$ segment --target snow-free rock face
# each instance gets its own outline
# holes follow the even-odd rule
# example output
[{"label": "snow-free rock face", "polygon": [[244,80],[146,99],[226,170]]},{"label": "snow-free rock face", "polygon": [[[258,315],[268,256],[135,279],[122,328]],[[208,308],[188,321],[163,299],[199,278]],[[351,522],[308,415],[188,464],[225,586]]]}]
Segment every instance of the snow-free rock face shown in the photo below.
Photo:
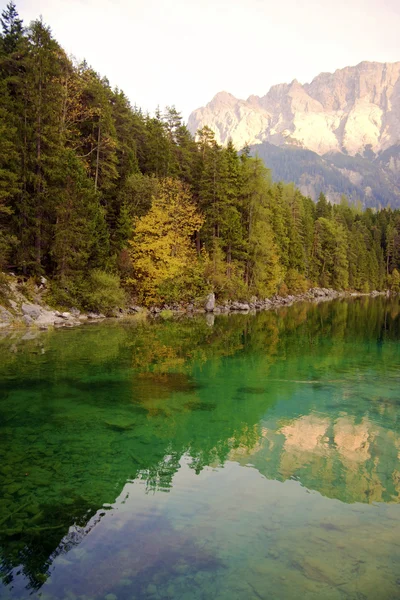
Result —
[{"label": "snow-free rock face", "polygon": [[319,75],[309,84],[301,84],[295,80],[291,83],[273,86],[264,97],[251,96],[246,100],[240,100],[226,92],[220,92],[204,107],[196,110],[189,116],[189,128],[193,134],[200,128],[207,125],[215,132],[217,142],[224,145],[231,138],[234,144],[238,148],[267,141],[279,146],[287,144],[303,147],[322,155],[328,152],[342,152],[351,155],[371,150],[376,154],[400,142],[400,62],[389,63],[363,62],[358,65]]}]

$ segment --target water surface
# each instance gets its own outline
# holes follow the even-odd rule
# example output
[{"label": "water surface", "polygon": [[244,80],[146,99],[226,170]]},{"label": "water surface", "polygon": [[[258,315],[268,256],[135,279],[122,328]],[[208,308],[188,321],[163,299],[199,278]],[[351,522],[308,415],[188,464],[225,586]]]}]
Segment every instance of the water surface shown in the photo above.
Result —
[{"label": "water surface", "polygon": [[0,342],[0,598],[56,600],[215,599],[400,599],[400,314],[398,301],[364,298],[313,305],[298,305],[276,312],[152,323],[130,322],[85,326],[74,330],[6,335]]}]

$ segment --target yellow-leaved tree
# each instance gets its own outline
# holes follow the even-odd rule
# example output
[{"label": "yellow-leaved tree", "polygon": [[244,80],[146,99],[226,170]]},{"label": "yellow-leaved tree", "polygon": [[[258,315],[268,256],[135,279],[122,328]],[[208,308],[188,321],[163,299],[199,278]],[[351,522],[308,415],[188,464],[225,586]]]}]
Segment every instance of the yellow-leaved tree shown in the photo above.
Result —
[{"label": "yellow-leaved tree", "polygon": [[168,302],[188,299],[197,293],[203,284],[203,272],[202,261],[197,255],[192,239],[195,232],[201,228],[203,221],[187,186],[178,180],[167,178],[161,182],[155,197],[153,196],[150,210],[146,215],[135,219],[133,239],[129,241],[130,247],[129,251],[134,275],[130,281],[134,286],[140,302],[149,305],[159,302]]}]

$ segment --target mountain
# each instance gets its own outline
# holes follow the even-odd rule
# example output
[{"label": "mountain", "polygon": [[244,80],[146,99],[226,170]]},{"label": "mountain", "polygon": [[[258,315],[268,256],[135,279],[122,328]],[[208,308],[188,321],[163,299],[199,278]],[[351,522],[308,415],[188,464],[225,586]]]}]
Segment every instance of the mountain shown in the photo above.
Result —
[{"label": "mountain", "polygon": [[253,153],[257,152],[272,169],[274,178],[295,181],[305,193],[315,198],[319,191],[324,191],[332,201],[336,201],[343,192],[353,199],[359,198],[366,206],[400,206],[400,62],[389,63],[363,62],[358,65],[319,75],[309,84],[301,84],[295,80],[291,83],[273,86],[264,97],[251,96],[246,100],[240,100],[226,92],[220,92],[205,107],[197,109],[190,115],[188,125],[192,133],[207,124],[215,133],[216,141],[224,146],[230,138],[238,149],[250,144]]},{"label": "mountain", "polygon": [[250,146],[251,155],[257,154],[272,171],[273,179],[277,181],[294,181],[304,195],[316,200],[322,191],[331,202],[338,202],[343,194],[353,202],[361,201],[364,207],[384,207],[389,205],[393,208],[400,207],[400,146],[394,146],[376,157],[370,158],[361,155],[353,156],[340,153],[328,153],[322,156],[312,151],[288,145],[282,146],[275,146],[267,141],[257,145]]}]

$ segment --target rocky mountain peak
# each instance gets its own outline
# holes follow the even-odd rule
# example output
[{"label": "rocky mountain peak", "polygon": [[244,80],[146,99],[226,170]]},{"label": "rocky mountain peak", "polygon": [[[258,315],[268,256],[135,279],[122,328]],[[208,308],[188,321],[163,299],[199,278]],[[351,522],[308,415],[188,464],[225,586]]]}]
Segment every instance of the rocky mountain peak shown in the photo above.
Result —
[{"label": "rocky mountain peak", "polygon": [[225,144],[231,137],[237,148],[266,141],[278,145],[294,145],[309,149],[321,155],[330,152],[344,152],[351,155],[363,152],[368,146],[375,154],[400,142],[400,63],[381,63],[364,61],[356,66],[339,69],[332,73],[320,73],[311,83],[302,85],[295,79],[289,84],[273,85],[264,97],[252,96],[243,101],[226,92],[218,93],[209,104],[194,111],[189,117],[189,128],[194,134],[198,128],[207,125],[215,132],[218,143]]}]

